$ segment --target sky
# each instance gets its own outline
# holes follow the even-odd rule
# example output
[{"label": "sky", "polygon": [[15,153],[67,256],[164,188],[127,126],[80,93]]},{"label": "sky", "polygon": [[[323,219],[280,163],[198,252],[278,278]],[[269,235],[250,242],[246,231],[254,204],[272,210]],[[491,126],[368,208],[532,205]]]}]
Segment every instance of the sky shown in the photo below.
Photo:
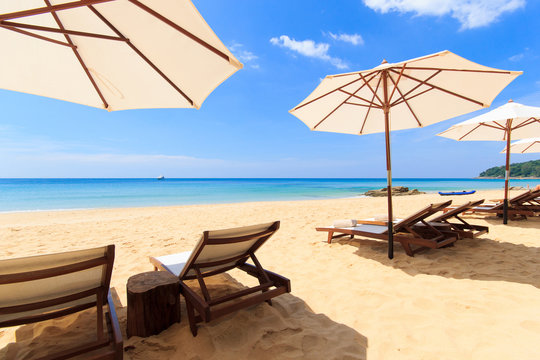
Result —
[{"label": "sky", "polygon": [[[510,99],[531,106],[540,106],[540,1],[528,0],[341,0],[330,1],[234,0],[228,1],[194,0],[195,6],[221,40],[245,66],[210,94],[200,109],[153,109],[110,112],[67,102],[0,89],[0,178],[121,178],[166,176],[170,178],[215,177],[267,177],[384,178],[386,174],[384,134],[373,134],[360,136],[312,131],[288,111],[308,96],[326,75],[368,69],[379,65],[382,60],[397,62],[444,50],[449,50],[472,61],[491,67],[524,72],[497,96],[491,108],[502,105]],[[503,142],[455,141],[435,135],[455,124],[487,111],[482,110],[418,129],[395,131],[391,134],[393,177],[474,177],[487,168],[504,165]],[[539,154],[512,154],[512,163],[540,159]]]}]

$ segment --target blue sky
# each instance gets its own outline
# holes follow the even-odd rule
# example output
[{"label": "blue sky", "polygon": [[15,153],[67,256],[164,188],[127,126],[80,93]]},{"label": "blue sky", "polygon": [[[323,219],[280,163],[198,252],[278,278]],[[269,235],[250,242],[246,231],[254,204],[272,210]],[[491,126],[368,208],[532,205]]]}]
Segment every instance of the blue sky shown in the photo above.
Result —
[{"label": "blue sky", "polygon": [[[326,75],[372,68],[385,59],[396,62],[447,49],[485,66],[525,71],[494,100],[492,107],[500,106],[509,100],[540,107],[540,28],[538,24],[540,2],[529,0],[357,0],[322,1],[235,0],[231,1],[199,0],[193,2],[219,37],[244,64],[244,68],[220,85],[206,100],[201,109],[160,109],[111,112],[36,96],[0,90],[0,177],[155,177],[162,174],[168,177],[385,177],[384,136],[380,134],[359,136],[311,131],[288,111],[306,97]],[[480,111],[419,129],[392,132],[392,164],[394,177],[472,177],[488,167],[504,165],[503,142],[459,142],[434,136],[452,125],[484,112]],[[512,162],[538,159],[540,155],[513,155]]]}]

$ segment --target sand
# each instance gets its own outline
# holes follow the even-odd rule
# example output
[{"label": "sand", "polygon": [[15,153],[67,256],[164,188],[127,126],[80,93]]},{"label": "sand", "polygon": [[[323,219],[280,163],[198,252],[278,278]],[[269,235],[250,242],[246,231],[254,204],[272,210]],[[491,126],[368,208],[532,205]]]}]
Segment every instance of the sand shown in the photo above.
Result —
[{"label": "sand", "polygon": [[[329,225],[336,219],[361,218],[386,213],[386,198],[357,198],[349,199],[118,209],[0,214],[0,259],[116,244],[116,257],[112,282],[121,327],[124,333],[125,359],[454,359],[531,359],[540,357],[540,218],[511,222],[505,227],[497,217],[468,217],[472,223],[490,226],[490,232],[478,238],[460,240],[454,247],[427,251],[409,258],[397,243],[394,260],[387,259],[387,242],[355,238],[326,243],[326,233],[315,232],[315,226]],[[153,270],[147,257],[191,250],[202,231],[266,222],[281,220],[281,228],[258,253],[259,259],[265,268],[288,277],[292,284],[292,292],[275,298],[273,308],[265,303],[240,311],[199,327],[199,335],[193,339],[189,330],[184,302],[182,300],[182,321],[159,334],[148,338],[126,337],[126,281],[133,274]],[[63,345],[83,340],[91,334],[95,314],[89,311],[31,325],[0,329],[0,359],[28,359]],[[394,198],[396,216],[405,216],[431,202],[446,200],[435,193]],[[212,288],[239,287],[248,282],[247,277],[238,270],[212,280]],[[501,198],[501,191],[482,191],[472,196],[454,197],[454,203],[480,198]]]}]

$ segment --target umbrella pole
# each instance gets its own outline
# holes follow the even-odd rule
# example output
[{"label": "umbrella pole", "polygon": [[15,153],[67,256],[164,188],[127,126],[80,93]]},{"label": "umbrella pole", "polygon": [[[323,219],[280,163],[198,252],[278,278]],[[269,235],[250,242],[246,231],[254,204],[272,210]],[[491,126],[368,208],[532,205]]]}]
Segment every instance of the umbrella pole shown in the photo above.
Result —
[{"label": "umbrella pole", "polygon": [[507,123],[507,137],[506,156],[505,179],[505,190],[503,208],[503,224],[507,224],[508,220],[508,193],[510,169],[510,152],[511,130],[511,124],[512,120],[508,118]]},{"label": "umbrella pole", "polygon": [[391,163],[390,140],[390,136],[389,115],[390,107],[388,103],[387,76],[386,70],[383,74],[384,104],[383,108],[385,119],[385,136],[386,154],[387,176],[387,188],[388,210],[388,255],[389,259],[393,259],[393,220],[392,197],[392,186]]},{"label": "umbrella pole", "polygon": [[385,112],[385,131],[386,153],[387,175],[387,188],[388,210],[388,242],[389,240],[388,249],[388,255],[389,259],[393,259],[393,220],[392,197],[392,181],[391,168],[390,145],[389,122],[389,116],[388,112]]}]

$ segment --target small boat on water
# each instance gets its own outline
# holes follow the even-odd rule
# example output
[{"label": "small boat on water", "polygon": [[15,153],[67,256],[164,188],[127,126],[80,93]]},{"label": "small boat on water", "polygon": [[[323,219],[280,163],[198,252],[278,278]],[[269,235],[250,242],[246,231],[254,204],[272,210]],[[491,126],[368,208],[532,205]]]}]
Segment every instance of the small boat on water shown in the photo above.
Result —
[{"label": "small boat on water", "polygon": [[457,195],[468,195],[473,194],[477,191],[476,190],[472,190],[468,191],[462,190],[464,191],[459,191],[441,192],[439,190],[439,194],[442,196]]},{"label": "small boat on water", "polygon": [[157,180],[164,180],[164,176],[162,175],[161,175],[157,177]]}]

